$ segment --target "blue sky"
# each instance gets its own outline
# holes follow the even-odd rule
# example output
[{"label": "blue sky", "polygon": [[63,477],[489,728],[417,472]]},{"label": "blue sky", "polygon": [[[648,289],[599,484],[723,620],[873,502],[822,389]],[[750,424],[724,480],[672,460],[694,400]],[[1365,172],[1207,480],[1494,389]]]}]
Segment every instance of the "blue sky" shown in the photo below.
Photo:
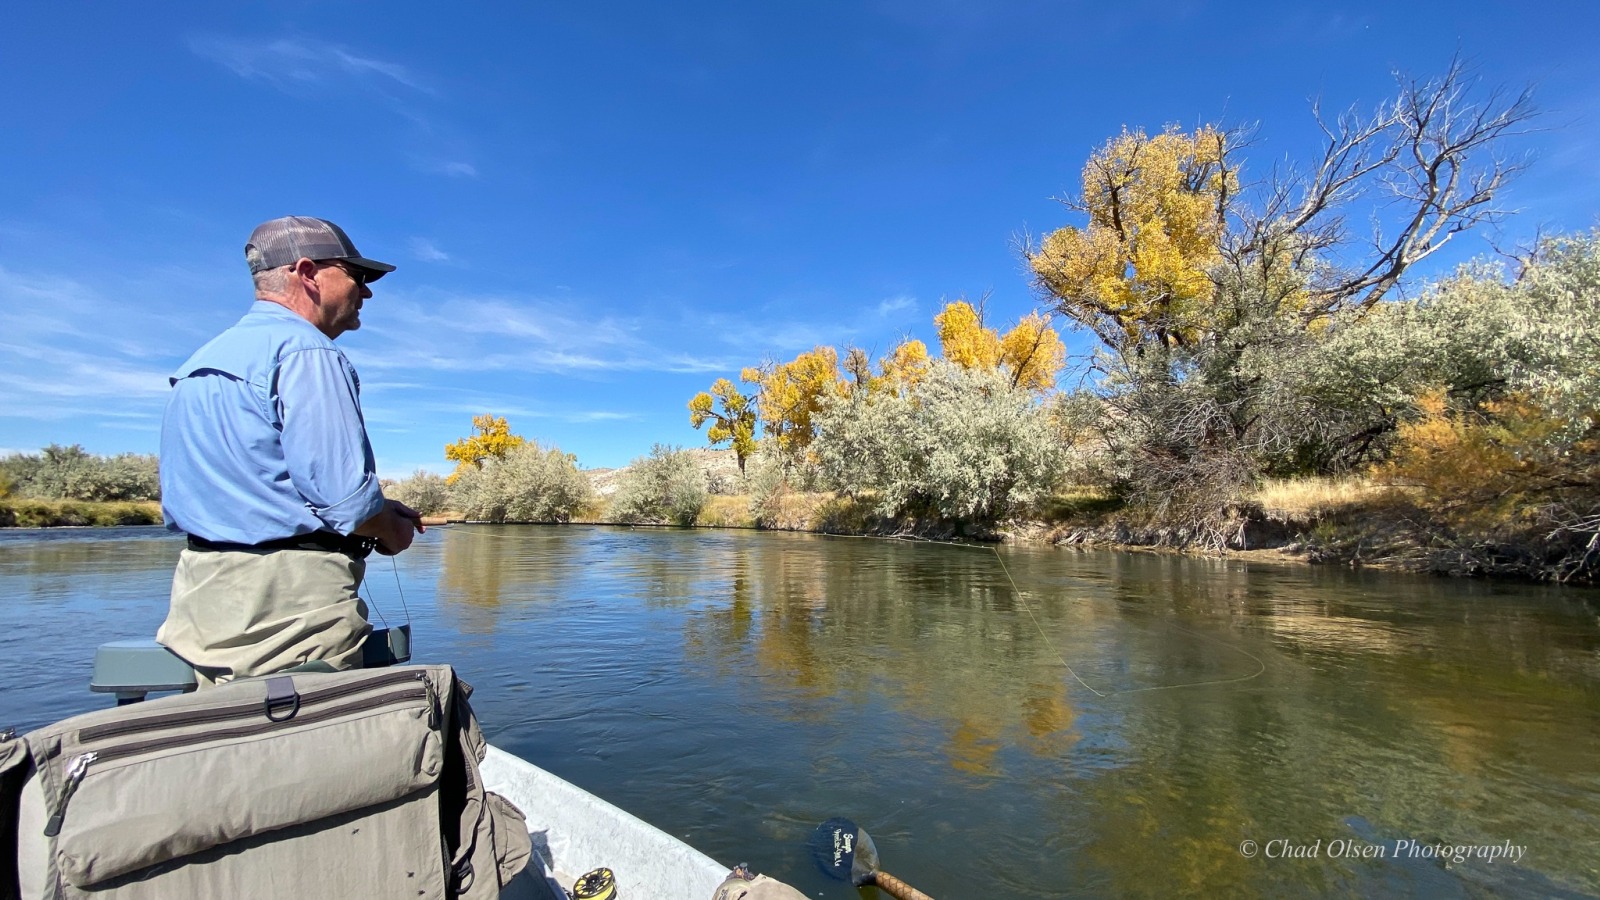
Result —
[{"label": "blue sky", "polygon": [[252,299],[241,247],[256,222],[286,214],[321,215],[345,226],[364,254],[401,267],[376,285],[361,330],[339,340],[362,375],[366,416],[383,475],[450,470],[441,452],[481,411],[507,416],[516,432],[575,453],[584,467],[621,466],[658,443],[705,444],[687,422],[687,399],[738,368],[828,344],[883,352],[908,335],[936,344],[931,319],[946,299],[990,293],[989,322],[1006,327],[1037,304],[1013,241],[1079,221],[1052,198],[1073,190],[1086,155],[1124,127],[1260,122],[1250,172],[1316,149],[1310,102],[1368,108],[1394,94],[1393,69],[1431,77],[1460,51],[1489,85],[1535,86],[1541,129],[1510,148],[1536,158],[1504,200],[1522,212],[1496,234],[1468,235],[1426,271],[1545,231],[1587,229],[1600,221],[1600,3],[1367,4],[974,2],[465,4],[98,2],[11,3],[0,47],[0,453],[76,442],[97,453],[155,452],[167,374],[199,344],[237,319]]}]

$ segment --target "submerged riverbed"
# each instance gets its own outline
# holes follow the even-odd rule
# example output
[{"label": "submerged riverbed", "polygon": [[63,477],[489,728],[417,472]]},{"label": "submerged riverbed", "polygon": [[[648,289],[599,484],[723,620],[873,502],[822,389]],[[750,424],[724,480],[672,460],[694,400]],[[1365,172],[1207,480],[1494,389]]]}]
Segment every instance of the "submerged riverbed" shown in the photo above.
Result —
[{"label": "submerged riverbed", "polygon": [[[364,594],[389,624],[413,620],[417,662],[451,662],[477,689],[473,702],[492,741],[668,830],[729,865],[743,860],[821,897],[854,897],[855,890],[815,873],[804,844],[815,824],[835,814],[853,817],[873,835],[885,868],[938,898],[1235,895],[1424,896],[1596,896],[1600,887],[1600,629],[1595,592],[1195,558],[1037,547],[971,547],[799,534],[578,527],[452,527],[433,529],[397,560],[373,557]],[[155,528],[0,532],[0,724],[29,728],[106,703],[86,689],[95,644],[154,634],[180,543]]]}]

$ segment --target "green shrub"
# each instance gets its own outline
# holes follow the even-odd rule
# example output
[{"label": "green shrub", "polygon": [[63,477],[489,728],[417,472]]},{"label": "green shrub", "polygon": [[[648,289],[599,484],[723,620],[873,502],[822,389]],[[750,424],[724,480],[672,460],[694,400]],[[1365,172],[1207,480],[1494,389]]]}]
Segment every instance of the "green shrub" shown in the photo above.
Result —
[{"label": "green shrub", "polygon": [[508,452],[504,457],[485,459],[481,468],[466,470],[451,488],[448,505],[460,511],[469,519],[493,522],[570,522],[590,501],[592,489],[589,479],[578,470],[575,457],[556,448],[545,449],[536,442],[531,441]]},{"label": "green shrub", "polygon": [[51,444],[38,454],[13,454],[0,460],[0,481],[10,482],[9,494],[23,498],[49,500],[61,499],[99,502],[155,500],[160,496],[157,458],[152,455],[124,454],[107,457],[90,454],[79,445],[63,446]]},{"label": "green shrub", "polygon": [[748,507],[749,515],[759,528],[779,528],[778,521],[785,518],[786,498],[795,493],[795,488],[791,486],[786,464],[779,457],[763,450],[750,458],[747,462],[744,479],[745,487],[749,497]]},{"label": "green shrub", "polygon": [[691,453],[677,447],[655,444],[647,457],[634,460],[622,477],[611,500],[609,514],[613,521],[631,523],[693,525],[707,501],[708,491],[706,473]]},{"label": "green shrub", "polygon": [[822,532],[840,534],[860,534],[873,532],[884,524],[877,512],[877,506],[870,497],[821,496],[811,516],[811,528]]},{"label": "green shrub", "polygon": [[450,488],[444,476],[418,469],[412,476],[385,488],[385,495],[407,505],[424,515],[436,515],[447,510],[450,505]]},{"label": "green shrub", "polygon": [[822,485],[852,496],[873,496],[880,515],[929,514],[951,520],[987,523],[1014,514],[1025,505],[1047,495],[1063,470],[1066,457],[1057,424],[1050,410],[1031,391],[1013,386],[1002,372],[967,369],[936,359],[921,382],[905,392],[872,394],[861,392],[833,401],[818,418],[819,434],[812,444]]}]

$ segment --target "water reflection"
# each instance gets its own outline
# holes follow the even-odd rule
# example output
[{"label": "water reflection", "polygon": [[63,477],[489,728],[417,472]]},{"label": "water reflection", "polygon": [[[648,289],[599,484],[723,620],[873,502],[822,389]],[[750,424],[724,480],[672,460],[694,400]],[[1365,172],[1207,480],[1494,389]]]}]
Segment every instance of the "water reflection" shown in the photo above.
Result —
[{"label": "water reflection", "polygon": [[[473,699],[493,739],[728,861],[749,860],[820,897],[854,895],[812,871],[803,846],[812,826],[833,814],[852,815],[872,832],[892,869],[936,897],[1009,897],[1213,895],[1539,896],[1600,891],[1600,867],[1590,851],[1600,835],[1600,631],[1588,593],[1200,559],[1041,548],[960,547],[798,535],[644,529],[454,527],[429,531],[394,567],[418,626],[419,660],[452,661],[479,690]],[[122,537],[61,549],[0,540],[0,675],[14,683],[83,650],[86,618],[114,606],[125,623],[159,622],[176,544]],[[1400,839],[1526,846],[1518,867],[1346,858],[1249,858],[1238,850],[1244,840],[1371,846]],[[10,721],[46,721],[66,701],[7,691]],[[368,582],[381,588],[390,564],[379,561]]]},{"label": "water reflection", "polygon": [[117,583],[142,585],[143,576],[160,572],[169,580],[182,540],[159,527],[133,527],[109,529],[0,529],[0,573],[12,588],[4,602],[48,602],[66,590],[68,580],[85,578],[103,581],[98,587],[116,592]]},{"label": "water reflection", "polygon": [[[1596,736],[1597,634],[1581,596],[1535,589],[1451,585],[1408,578],[1341,577],[1208,560],[1110,556],[1077,570],[1047,552],[836,543],[823,549],[815,544],[749,544],[732,550],[733,601],[691,617],[685,627],[691,654],[721,658],[747,652],[763,676],[814,695],[850,697],[866,689],[905,720],[937,724],[938,755],[957,777],[1024,780],[1060,797],[1035,806],[1061,821],[1050,845],[1082,851],[1079,862],[1056,859],[1062,883],[1097,884],[1118,895],[1167,895],[1217,890],[1361,893],[1395,884],[1392,871],[1356,860],[1251,861],[1235,848],[1253,834],[1356,840],[1344,822],[1358,812],[1407,830],[1485,844],[1541,832],[1559,845],[1552,822],[1575,818],[1596,835],[1596,764],[1588,758]],[[1572,877],[1592,883],[1595,871],[1577,867]]]}]

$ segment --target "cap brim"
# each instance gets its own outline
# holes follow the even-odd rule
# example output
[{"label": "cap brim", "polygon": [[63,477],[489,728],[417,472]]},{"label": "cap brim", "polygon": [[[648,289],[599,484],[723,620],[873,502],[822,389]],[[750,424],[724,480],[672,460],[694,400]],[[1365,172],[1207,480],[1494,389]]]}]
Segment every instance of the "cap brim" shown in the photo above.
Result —
[{"label": "cap brim", "polygon": [[389,264],[361,257],[350,257],[343,260],[360,268],[369,273],[365,279],[365,283],[370,283],[379,279],[385,274],[396,270],[396,266]]}]

